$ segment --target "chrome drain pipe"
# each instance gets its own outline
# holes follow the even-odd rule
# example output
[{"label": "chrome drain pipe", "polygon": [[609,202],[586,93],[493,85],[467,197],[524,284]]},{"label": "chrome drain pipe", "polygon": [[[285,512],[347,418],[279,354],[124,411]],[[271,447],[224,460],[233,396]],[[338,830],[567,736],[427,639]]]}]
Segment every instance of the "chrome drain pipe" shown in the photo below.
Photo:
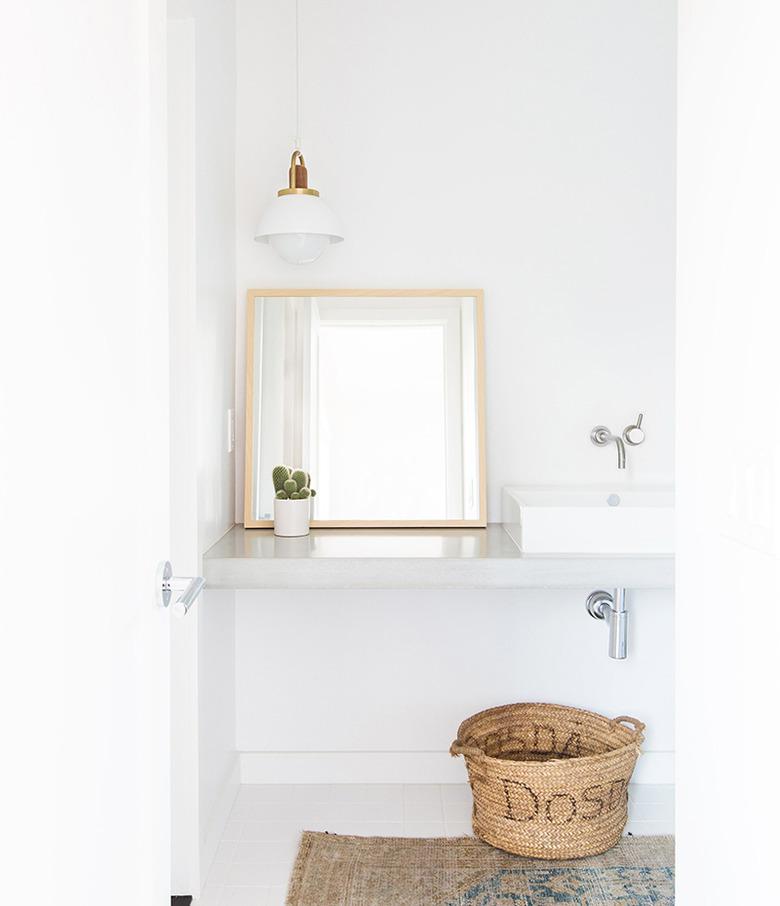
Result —
[{"label": "chrome drain pipe", "polygon": [[628,612],[626,602],[626,591],[624,587],[614,589],[612,594],[603,590],[596,590],[589,595],[586,601],[586,608],[590,616],[596,619],[608,621],[609,629],[609,656],[614,659],[625,659],[627,655]]}]

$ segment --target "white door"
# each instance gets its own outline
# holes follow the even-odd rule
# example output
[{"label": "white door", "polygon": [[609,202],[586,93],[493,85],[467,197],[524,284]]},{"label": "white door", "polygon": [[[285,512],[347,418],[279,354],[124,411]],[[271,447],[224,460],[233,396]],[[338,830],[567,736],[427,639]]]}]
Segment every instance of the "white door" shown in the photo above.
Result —
[{"label": "white door", "polygon": [[0,152],[0,433],[0,509],[3,527],[0,650],[2,713],[2,863],[0,898],[4,903],[157,906],[170,902],[169,615],[155,604],[155,565],[169,555],[168,354],[165,189],[165,4],[160,0],[26,0],[5,9],[0,34],[0,103],[3,137]]},{"label": "white door", "polygon": [[780,810],[780,787],[763,769],[774,760],[778,706],[778,575],[780,488],[777,417],[780,404],[780,357],[778,353],[778,301],[780,297],[780,121],[778,117],[780,5],[774,0],[681,0],[679,33],[678,284],[678,435],[677,726],[678,903],[713,906],[779,902],[774,869],[777,858],[776,816]]},{"label": "white door", "polygon": [[[191,16],[168,19],[167,53],[169,285],[171,344],[171,398],[176,401],[171,413],[171,556],[178,572],[194,576],[200,569],[198,526],[198,397],[193,366],[193,352],[197,347],[195,208],[195,22]],[[200,603],[185,619],[171,621],[171,893],[175,895],[195,895],[201,888],[200,855],[198,668],[198,634]]]}]

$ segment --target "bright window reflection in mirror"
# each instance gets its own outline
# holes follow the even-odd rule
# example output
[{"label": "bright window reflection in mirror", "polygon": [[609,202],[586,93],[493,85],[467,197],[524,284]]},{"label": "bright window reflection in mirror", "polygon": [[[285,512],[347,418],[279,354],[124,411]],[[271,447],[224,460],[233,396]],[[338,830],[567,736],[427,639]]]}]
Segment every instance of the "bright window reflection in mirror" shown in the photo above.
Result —
[{"label": "bright window reflection in mirror", "polygon": [[484,525],[485,519],[482,384],[482,298],[478,291],[351,291],[312,291],[310,295],[286,295],[284,291],[251,291],[248,302],[246,526],[269,525],[273,510],[272,468],[279,463],[301,466],[310,473],[317,492],[311,514],[314,525]]}]

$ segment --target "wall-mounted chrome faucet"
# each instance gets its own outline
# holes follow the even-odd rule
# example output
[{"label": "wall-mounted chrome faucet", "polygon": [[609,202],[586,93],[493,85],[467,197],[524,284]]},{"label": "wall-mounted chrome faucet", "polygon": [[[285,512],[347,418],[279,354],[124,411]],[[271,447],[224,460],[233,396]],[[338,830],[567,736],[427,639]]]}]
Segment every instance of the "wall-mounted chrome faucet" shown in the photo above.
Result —
[{"label": "wall-mounted chrome faucet", "polygon": [[643,443],[645,439],[645,433],[642,427],[643,416],[640,412],[635,423],[625,427],[621,436],[613,435],[609,429],[600,425],[593,428],[590,434],[591,441],[595,445],[601,447],[614,442],[617,448],[617,469],[626,469],[626,453],[625,444],[632,446],[637,446]]}]

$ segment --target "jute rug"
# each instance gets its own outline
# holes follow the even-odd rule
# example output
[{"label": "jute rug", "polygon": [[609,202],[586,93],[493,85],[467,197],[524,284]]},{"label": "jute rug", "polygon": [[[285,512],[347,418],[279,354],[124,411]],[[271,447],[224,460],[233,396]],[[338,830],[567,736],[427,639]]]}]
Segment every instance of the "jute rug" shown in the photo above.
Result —
[{"label": "jute rug", "polygon": [[287,906],[549,906],[568,903],[580,906],[641,906],[674,903],[673,837],[624,837],[616,847],[600,856],[563,862],[524,859],[498,851],[473,837],[425,839],[360,837],[304,832],[290,884]]}]

